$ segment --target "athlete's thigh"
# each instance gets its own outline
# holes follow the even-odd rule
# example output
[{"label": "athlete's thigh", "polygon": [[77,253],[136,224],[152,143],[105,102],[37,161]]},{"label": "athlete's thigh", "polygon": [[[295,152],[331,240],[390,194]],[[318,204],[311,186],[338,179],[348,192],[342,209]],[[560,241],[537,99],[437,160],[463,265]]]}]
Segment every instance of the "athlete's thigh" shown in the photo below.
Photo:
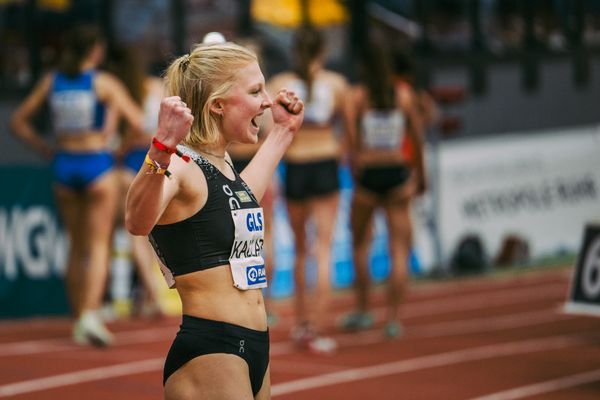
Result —
[{"label": "athlete's thigh", "polygon": [[121,181],[119,172],[116,170],[112,170],[105,173],[99,177],[86,188],[86,196],[92,201],[105,202],[108,198],[113,199],[120,193],[121,187],[120,188]]},{"label": "athlete's thigh", "polygon": [[76,192],[61,185],[55,185],[54,190],[54,194],[61,217],[66,229],[71,236],[71,240],[78,240],[83,232],[82,223],[83,222],[82,218],[83,198]]},{"label": "athlete's thigh", "polygon": [[351,203],[350,216],[350,223],[354,246],[364,245],[371,239],[372,219],[374,212],[378,205],[377,198],[373,195],[364,191],[357,187],[354,190]]},{"label": "athlete's thigh", "polygon": [[253,400],[252,390],[249,377],[248,367],[245,360],[235,355],[219,353],[199,356],[190,360],[168,378],[164,388],[165,400],[228,400],[232,399],[247,400]]},{"label": "athlete's thigh", "polygon": [[[305,238],[305,226],[309,217],[308,207],[307,202],[303,201],[297,201],[287,200],[287,207],[289,222],[292,230],[295,237],[296,243],[298,245],[304,246]],[[297,249],[300,251],[301,249]]]},{"label": "athlete's thigh", "polygon": [[414,196],[416,191],[417,185],[416,175],[412,172],[407,181],[400,185],[394,188],[387,194],[385,202],[391,205],[405,204],[411,201]]},{"label": "athlete's thigh", "polygon": [[404,201],[393,202],[387,203],[384,207],[388,225],[388,234],[390,242],[390,245],[399,245],[409,246],[412,239],[412,222],[410,212],[410,207],[411,203],[408,199]]},{"label": "athlete's thigh", "polygon": [[255,397],[255,400],[269,400],[271,396],[271,391],[270,370],[270,366],[268,366],[265,375],[263,379],[262,385],[260,390]]},{"label": "athlete's thigh", "polygon": [[339,190],[330,194],[312,199],[310,203],[310,214],[314,217],[317,228],[317,234],[320,240],[329,240],[333,235],[337,218],[339,202]]},{"label": "athlete's thigh", "polygon": [[110,232],[114,223],[117,206],[119,191],[117,175],[113,172],[110,172],[101,177],[86,190],[87,208],[87,216],[88,228],[96,231],[103,230]]}]

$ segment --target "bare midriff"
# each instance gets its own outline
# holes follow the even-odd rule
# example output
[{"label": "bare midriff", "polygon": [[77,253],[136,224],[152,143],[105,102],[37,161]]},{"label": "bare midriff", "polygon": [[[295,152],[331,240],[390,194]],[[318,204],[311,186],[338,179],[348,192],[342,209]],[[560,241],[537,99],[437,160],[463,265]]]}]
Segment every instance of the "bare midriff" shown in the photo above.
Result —
[{"label": "bare midriff", "polygon": [[186,315],[230,323],[259,331],[267,331],[266,313],[261,289],[239,290],[234,287],[229,264],[216,267],[183,275],[176,277],[176,287],[182,302],[182,312]]},{"label": "bare midriff", "polygon": [[106,133],[95,131],[83,132],[85,133],[80,132],[72,134],[67,133],[61,134],[57,134],[57,144],[60,149],[75,152],[88,152],[105,150],[108,145],[108,139]]},{"label": "bare midriff", "polygon": [[405,164],[409,163],[405,156],[397,149],[391,150],[379,150],[372,149],[368,150],[363,150],[356,152],[355,159],[356,165],[360,167]]},{"label": "bare midriff", "polygon": [[153,134],[147,134],[143,135],[130,135],[127,139],[127,145],[131,148],[148,148],[151,144]]},{"label": "bare midriff", "polygon": [[299,162],[316,161],[333,158],[337,159],[340,155],[340,145],[331,126],[323,127],[303,127],[296,134],[293,141],[286,154],[286,160],[293,162]]}]

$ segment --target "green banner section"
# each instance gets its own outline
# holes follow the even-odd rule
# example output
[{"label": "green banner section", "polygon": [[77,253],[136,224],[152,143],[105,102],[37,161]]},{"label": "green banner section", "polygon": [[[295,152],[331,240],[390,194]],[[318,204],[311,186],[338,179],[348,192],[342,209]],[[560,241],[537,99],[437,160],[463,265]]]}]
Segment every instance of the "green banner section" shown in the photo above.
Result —
[{"label": "green banner section", "polygon": [[50,170],[46,167],[26,166],[0,166],[0,179],[3,183],[0,199],[0,318],[11,318],[68,314],[69,308],[63,282],[67,245],[66,237],[60,225],[52,194]]}]

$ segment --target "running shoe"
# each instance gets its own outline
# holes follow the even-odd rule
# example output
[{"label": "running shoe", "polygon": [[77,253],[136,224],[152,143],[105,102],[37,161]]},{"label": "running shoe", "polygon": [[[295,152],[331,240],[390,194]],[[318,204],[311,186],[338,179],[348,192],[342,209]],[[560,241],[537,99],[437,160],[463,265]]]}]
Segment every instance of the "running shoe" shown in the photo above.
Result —
[{"label": "running shoe", "polygon": [[327,355],[333,354],[337,349],[338,346],[336,341],[332,338],[317,335],[315,331],[306,323],[299,325],[292,329],[290,337],[299,349],[306,350],[314,354]]},{"label": "running shoe", "polygon": [[385,334],[387,338],[393,339],[397,338],[403,334],[403,327],[401,323],[397,321],[390,321],[385,324],[384,329]]},{"label": "running shoe", "polygon": [[114,336],[110,333],[97,313],[93,311],[85,311],[74,325],[73,332],[73,339],[76,344],[83,345],[91,345],[97,347],[106,347],[111,345],[114,341]]},{"label": "running shoe", "polygon": [[353,312],[345,317],[342,323],[342,328],[347,331],[353,331],[364,330],[368,329],[372,327],[374,323],[374,319],[371,313],[365,312]]},{"label": "running shoe", "polygon": [[335,353],[338,347],[337,341],[335,339],[328,337],[318,336],[311,340],[307,344],[307,350],[314,354],[323,355],[331,355]]},{"label": "running shoe", "polygon": [[292,329],[290,333],[290,337],[297,346],[301,348],[307,348],[309,342],[316,338],[316,334],[312,328],[310,327],[308,323],[303,323],[298,325]]}]

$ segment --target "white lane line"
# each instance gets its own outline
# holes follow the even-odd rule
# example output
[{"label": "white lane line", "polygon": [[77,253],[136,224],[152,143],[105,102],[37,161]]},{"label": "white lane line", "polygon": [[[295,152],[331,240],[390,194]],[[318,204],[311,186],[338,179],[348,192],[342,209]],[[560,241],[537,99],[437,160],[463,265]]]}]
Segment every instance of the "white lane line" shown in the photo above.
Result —
[{"label": "white lane line", "polygon": [[438,367],[478,360],[528,353],[560,349],[570,347],[583,345],[588,342],[573,336],[563,335],[540,339],[536,339],[502,344],[498,344],[443,353],[410,359],[362,367],[279,383],[272,386],[271,393],[273,397],[281,395],[349,382],[353,382],[425,369]]},{"label": "white lane line", "polygon": [[[489,332],[495,330],[517,328],[570,319],[578,316],[557,313],[554,309],[531,312],[466,320],[411,326],[407,329],[407,337],[413,338],[418,337],[427,338],[463,334]],[[48,339],[0,344],[0,357],[49,353],[70,350],[87,350],[88,348],[75,345],[68,339]],[[114,347],[172,340],[176,333],[177,327],[161,328],[144,329],[115,333],[116,341]],[[357,344],[364,345],[382,341],[382,333],[377,329],[356,333],[344,333],[337,335],[341,344],[353,345]],[[289,341],[271,342],[271,355],[288,354],[293,351],[293,345]]]},{"label": "white lane line", "polygon": [[[583,340],[566,335],[547,338],[493,345],[470,349],[462,350],[384,364],[321,375],[316,377],[302,379],[280,384],[273,386],[274,393],[281,394],[344,382],[394,374],[462,362],[514,354],[555,349],[582,344]],[[164,362],[164,357],[156,358],[57,375],[8,384],[0,386],[0,397],[38,391],[93,381],[161,370]],[[271,350],[272,355],[280,355],[294,351],[293,345],[287,343],[277,343],[284,346]]]},{"label": "white lane line", "polygon": [[[482,333],[518,328],[527,327],[577,318],[576,316],[571,316],[558,313],[555,308],[517,314],[512,314],[486,318],[480,318],[410,326],[406,327],[406,331],[403,338],[410,339],[431,338],[458,335]],[[354,345],[363,345],[372,344],[383,341],[383,331],[376,329],[369,330],[353,333],[345,333],[334,335],[341,346],[350,347]]]},{"label": "white lane line", "polygon": [[[73,343],[69,337],[62,339],[47,339],[5,343],[0,344],[0,357],[23,355],[29,354],[48,353],[63,351],[67,350],[90,349],[84,346],[79,346]],[[174,326],[166,328],[153,328],[119,332],[115,333],[116,342],[114,346],[120,346],[171,340],[174,338],[178,328]]]},{"label": "white lane line", "polygon": [[[34,379],[4,385],[0,385],[0,398],[10,396],[51,389],[83,383],[118,377],[162,370],[164,363],[164,357],[156,358],[91,369]],[[270,352],[275,355],[281,355],[294,351],[294,347],[288,343],[278,343],[286,346],[279,346]]]},{"label": "white lane line", "polygon": [[[466,295],[443,302],[430,300],[416,303],[408,303],[402,313],[403,318],[442,314],[453,311],[466,311],[492,307],[509,305],[526,301],[532,301],[550,298],[555,296],[558,290],[564,291],[564,287],[560,285],[550,285],[541,290],[532,290],[528,288],[511,289],[503,290],[499,293],[486,294]],[[61,339],[46,339],[5,343],[0,344],[0,357],[55,352],[78,349],[79,347],[74,345],[68,337]],[[147,343],[173,339],[178,327],[172,327],[141,329],[115,333],[116,342],[115,346],[139,343]],[[379,318],[385,311],[385,307],[378,307],[373,309],[375,315]],[[277,328],[282,330],[287,324],[281,320]]]},{"label": "white lane line", "polygon": [[[577,317],[558,313],[555,308],[517,314],[512,314],[486,318],[480,318],[412,326],[406,327],[406,334],[402,338],[415,339],[481,333],[526,327],[578,318]],[[339,333],[332,336],[344,347],[350,347],[361,346],[385,342],[389,341],[380,329],[370,329],[365,331],[346,333]],[[288,340],[271,344],[271,356],[284,355],[294,351],[294,344]]]},{"label": "white lane line", "polygon": [[0,397],[5,397],[45,390],[88,382],[154,371],[155,371],[163,368],[164,358],[151,359],[102,367],[57,375],[14,383],[0,386]]},{"label": "white lane line", "polygon": [[515,287],[523,288],[527,287],[532,288],[539,286],[543,287],[559,282],[569,282],[572,278],[573,270],[573,265],[568,268],[558,271],[539,270],[531,273],[501,276],[493,276],[489,277],[481,276],[475,276],[470,278],[458,279],[451,281],[446,280],[432,281],[412,281],[412,287],[416,289],[415,294],[419,296],[451,296],[468,290],[485,292],[491,290],[496,291]]},{"label": "white lane line", "polygon": [[[520,304],[529,304],[537,301],[550,300],[559,300],[561,297],[566,299],[567,295],[564,285],[549,285],[542,289],[528,288],[510,289],[488,293],[471,294],[458,296],[451,299],[440,299],[405,303],[401,312],[401,318],[405,319],[414,317],[433,316],[451,312],[472,311],[483,309],[489,310],[494,307],[499,307]],[[294,319],[291,315],[279,319],[277,326],[278,329],[290,329],[294,323]],[[382,321],[388,310],[386,306],[378,306],[371,309],[376,321]],[[332,320],[336,318],[335,314],[330,312]]]},{"label": "white lane line", "polygon": [[327,364],[321,361],[321,360],[317,363],[313,360],[305,362],[299,362],[295,361],[291,362],[283,359],[279,359],[275,362],[271,362],[270,367],[273,374],[273,371],[288,373],[292,373],[298,375],[305,375],[310,376],[316,373],[328,373],[346,370],[346,366]]},{"label": "white lane line", "polygon": [[13,342],[0,344],[0,357],[35,354],[57,352],[68,350],[73,350],[77,348],[74,344],[69,344],[66,340],[54,339],[43,339],[41,340],[35,340],[19,342]]},{"label": "white lane line", "polygon": [[600,369],[573,375],[524,386],[471,399],[472,400],[512,400],[551,392],[598,381],[600,381]]},{"label": "white lane line", "polygon": [[540,289],[530,288],[497,291],[472,295],[465,295],[452,299],[437,299],[414,303],[409,303],[405,304],[406,312],[401,313],[403,317],[419,317],[427,315],[435,315],[444,314],[450,311],[467,311],[518,304],[522,303],[527,304],[542,300],[560,298],[559,294],[566,298],[567,293],[564,285],[550,285]]},{"label": "white lane line", "polygon": [[555,322],[578,318],[577,316],[567,315],[559,313],[557,308],[550,308],[552,309],[539,310],[520,313],[496,316],[485,318],[478,318],[463,320],[433,323],[414,326],[407,329],[407,333],[412,336],[416,336],[420,338],[427,338],[475,333],[479,333],[503,330]]}]

